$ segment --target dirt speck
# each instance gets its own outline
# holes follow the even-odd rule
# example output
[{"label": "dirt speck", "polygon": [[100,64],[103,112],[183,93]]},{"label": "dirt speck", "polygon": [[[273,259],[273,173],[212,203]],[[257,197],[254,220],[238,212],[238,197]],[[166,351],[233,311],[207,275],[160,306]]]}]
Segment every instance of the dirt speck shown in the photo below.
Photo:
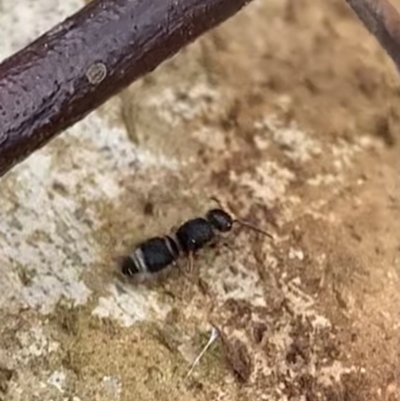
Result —
[{"label": "dirt speck", "polygon": [[229,341],[226,337],[223,340],[225,351],[224,355],[230,367],[240,382],[246,383],[250,377],[252,370],[252,361],[250,356],[246,348],[245,344],[238,340]]},{"label": "dirt speck", "polygon": [[8,384],[12,378],[15,373],[13,370],[0,366],[0,395],[2,394],[6,394],[8,388]]}]

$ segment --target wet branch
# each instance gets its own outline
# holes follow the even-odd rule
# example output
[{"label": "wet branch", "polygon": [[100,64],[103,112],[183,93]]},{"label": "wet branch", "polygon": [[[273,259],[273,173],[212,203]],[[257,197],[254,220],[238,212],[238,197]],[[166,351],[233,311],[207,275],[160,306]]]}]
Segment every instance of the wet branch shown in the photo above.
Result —
[{"label": "wet branch", "polygon": [[[64,130],[74,124],[133,81],[155,69],[158,65],[208,30],[216,26],[237,12],[251,0],[95,0],[80,11],[42,36],[33,43],[0,64],[0,176]],[[400,70],[400,17],[394,7],[386,0],[346,0],[368,29],[374,34]]]},{"label": "wet branch", "polygon": [[389,0],[346,0],[346,1],[366,27],[376,38],[395,63],[399,72],[400,72],[400,15]]},{"label": "wet branch", "polygon": [[4,175],[11,167],[20,162],[55,136],[81,119],[115,94],[138,78],[148,73],[200,35],[233,15],[251,0],[95,0],[80,11],[42,36],[33,43],[0,64],[0,176]]}]

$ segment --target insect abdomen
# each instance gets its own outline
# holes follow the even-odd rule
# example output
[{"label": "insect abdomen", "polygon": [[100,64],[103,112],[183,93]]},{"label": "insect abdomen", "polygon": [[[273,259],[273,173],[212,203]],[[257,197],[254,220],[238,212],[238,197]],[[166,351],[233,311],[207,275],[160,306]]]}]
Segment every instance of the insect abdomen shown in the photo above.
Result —
[{"label": "insect abdomen", "polygon": [[140,267],[136,264],[135,260],[129,255],[129,256],[124,257],[119,261],[122,274],[126,276],[132,276],[137,274],[141,271]]},{"label": "insect abdomen", "polygon": [[167,267],[176,260],[179,255],[177,246],[176,245],[171,238],[167,237],[163,238],[157,237],[144,242],[140,247],[143,257],[143,261],[147,272],[154,273],[159,271]]}]

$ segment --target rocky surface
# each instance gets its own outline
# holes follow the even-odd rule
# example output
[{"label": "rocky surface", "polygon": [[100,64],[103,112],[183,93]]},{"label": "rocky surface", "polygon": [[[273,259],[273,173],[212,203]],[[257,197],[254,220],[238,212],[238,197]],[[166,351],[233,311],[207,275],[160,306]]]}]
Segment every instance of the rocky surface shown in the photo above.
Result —
[{"label": "rocky surface", "polygon": [[[398,134],[400,126],[400,87],[393,64],[341,1],[280,0],[257,0],[243,12],[116,97],[8,174],[0,183],[0,400],[261,400],[282,401],[347,400],[395,400],[398,396],[399,271]],[[195,271],[185,275],[173,270],[164,280],[137,286],[116,276],[115,258],[148,236],[165,234],[188,218],[202,214],[212,205],[211,196],[216,195],[234,214],[257,223],[274,234],[274,242],[246,229],[237,229],[217,247],[206,249],[195,258]],[[2,35],[0,57],[4,58],[83,5],[78,1],[0,0]],[[213,326],[220,334],[189,377],[185,377],[195,357],[207,342]]]}]

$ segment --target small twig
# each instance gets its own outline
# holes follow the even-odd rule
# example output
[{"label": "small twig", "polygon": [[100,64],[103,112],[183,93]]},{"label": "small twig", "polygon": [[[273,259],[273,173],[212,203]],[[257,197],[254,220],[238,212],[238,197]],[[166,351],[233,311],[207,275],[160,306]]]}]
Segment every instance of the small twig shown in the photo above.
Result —
[{"label": "small twig", "polygon": [[80,11],[42,36],[33,43],[0,64],[0,177],[13,166],[44,145],[57,134],[74,124],[136,79],[152,71],[161,63],[202,34],[232,16],[252,0],[94,0]]},{"label": "small twig", "polygon": [[346,0],[346,1],[366,27],[377,39],[381,45],[392,59],[396,65],[399,72],[400,72],[400,15],[392,4],[387,0]]}]

